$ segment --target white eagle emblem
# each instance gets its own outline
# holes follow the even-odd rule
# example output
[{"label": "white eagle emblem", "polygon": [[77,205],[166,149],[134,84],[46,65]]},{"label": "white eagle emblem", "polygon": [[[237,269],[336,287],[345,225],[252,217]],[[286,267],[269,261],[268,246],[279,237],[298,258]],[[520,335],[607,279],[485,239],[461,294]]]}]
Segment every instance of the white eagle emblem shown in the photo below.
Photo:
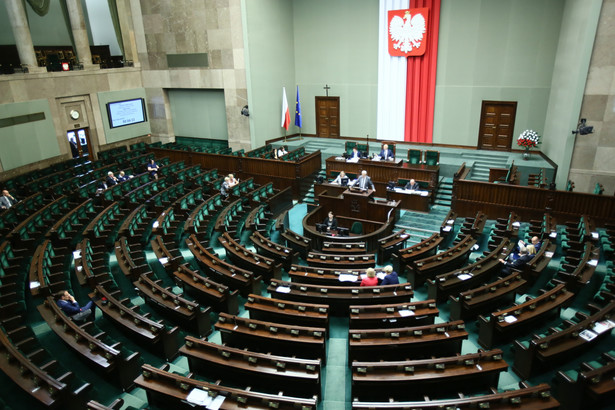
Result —
[{"label": "white eagle emblem", "polygon": [[395,15],[391,20],[389,27],[390,36],[393,42],[396,42],[393,47],[405,53],[412,51],[412,47],[419,48],[423,39],[423,36],[426,30],[426,24],[424,16],[421,14],[416,14],[412,17],[409,11],[406,11],[404,18]]}]

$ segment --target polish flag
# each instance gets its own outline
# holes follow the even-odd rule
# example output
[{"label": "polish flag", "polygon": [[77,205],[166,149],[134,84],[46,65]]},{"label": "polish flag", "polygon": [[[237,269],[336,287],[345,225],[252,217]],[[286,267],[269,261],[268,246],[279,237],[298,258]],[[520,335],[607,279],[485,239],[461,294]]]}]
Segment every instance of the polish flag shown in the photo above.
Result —
[{"label": "polish flag", "polygon": [[283,89],[282,102],[281,123],[281,127],[286,128],[284,129],[288,130],[290,122],[290,117],[289,108],[288,106],[285,88],[284,86]]}]

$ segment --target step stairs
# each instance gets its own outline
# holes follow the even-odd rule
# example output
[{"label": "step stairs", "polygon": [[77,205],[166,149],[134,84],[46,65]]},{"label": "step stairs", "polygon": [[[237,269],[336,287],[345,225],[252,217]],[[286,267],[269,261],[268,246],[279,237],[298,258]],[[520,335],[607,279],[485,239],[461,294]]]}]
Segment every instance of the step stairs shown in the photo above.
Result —
[{"label": "step stairs", "polygon": [[311,204],[315,204],[316,202],[314,194],[314,181],[319,177],[323,177],[326,181],[326,171],[322,169],[311,174],[307,177],[303,179],[300,184],[300,202]]},{"label": "step stairs", "polygon": [[500,158],[497,160],[487,160],[483,159],[474,161],[469,179],[479,181],[489,181],[489,168],[505,168],[508,166],[506,161],[504,158]]},{"label": "step stairs", "polygon": [[395,231],[405,229],[410,236],[407,241],[407,246],[411,246],[422,241],[439,232],[442,223],[448,212],[448,209],[440,206],[435,206],[429,214],[410,211],[404,211],[401,217],[398,221],[395,227]]},{"label": "step stairs", "polygon": [[437,205],[450,208],[452,199],[453,182],[453,178],[442,178],[439,183],[437,193],[436,191],[436,196],[434,200],[434,205]]}]

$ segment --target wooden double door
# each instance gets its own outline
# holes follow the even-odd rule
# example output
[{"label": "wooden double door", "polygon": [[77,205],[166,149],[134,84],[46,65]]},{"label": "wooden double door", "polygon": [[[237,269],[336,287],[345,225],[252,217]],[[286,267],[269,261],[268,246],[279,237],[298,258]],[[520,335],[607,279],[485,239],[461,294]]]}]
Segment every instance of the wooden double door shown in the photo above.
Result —
[{"label": "wooden double door", "polygon": [[510,151],[512,146],[517,103],[516,101],[509,102],[499,101],[483,101],[482,103],[480,124],[478,142],[478,149]]},{"label": "wooden double door", "polygon": [[339,112],[340,110],[339,105],[340,103],[339,96],[335,97],[316,96],[315,98],[316,108],[315,110],[316,114],[316,132],[318,137],[327,138],[339,138],[340,132]]}]

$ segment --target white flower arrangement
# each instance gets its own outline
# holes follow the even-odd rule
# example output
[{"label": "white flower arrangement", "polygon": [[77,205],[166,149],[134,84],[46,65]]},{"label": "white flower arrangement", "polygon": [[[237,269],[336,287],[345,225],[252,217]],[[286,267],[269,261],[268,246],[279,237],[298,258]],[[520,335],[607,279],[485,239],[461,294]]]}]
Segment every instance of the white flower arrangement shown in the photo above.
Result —
[{"label": "white flower arrangement", "polygon": [[527,149],[535,147],[540,143],[540,136],[533,130],[524,130],[519,136],[517,140],[517,144]]}]

